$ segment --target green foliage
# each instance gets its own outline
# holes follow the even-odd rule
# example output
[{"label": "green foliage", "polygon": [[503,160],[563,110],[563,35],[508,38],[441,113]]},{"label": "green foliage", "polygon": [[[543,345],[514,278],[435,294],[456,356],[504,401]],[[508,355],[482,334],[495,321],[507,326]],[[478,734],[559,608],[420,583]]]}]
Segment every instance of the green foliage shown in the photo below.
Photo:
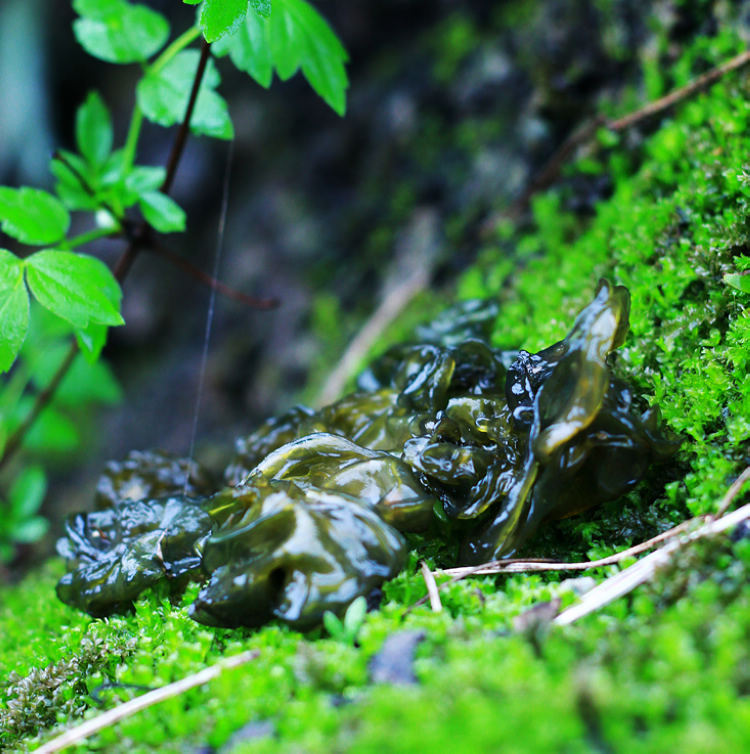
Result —
[{"label": "green foliage", "polygon": [[134,5],[124,0],[73,0],[73,6],[80,18],[75,21],[73,27],[76,38],[81,46],[91,55],[106,62],[124,64],[145,61],[163,47],[169,35],[169,25],[163,16],[143,5]]},{"label": "green foliage", "polygon": [[238,22],[221,32],[217,29],[210,30],[219,41],[214,47],[214,55],[228,55],[237,68],[247,73],[265,88],[270,85],[274,68],[280,80],[287,80],[300,69],[312,87],[339,115],[343,115],[346,107],[345,96],[348,81],[344,65],[348,58],[347,53],[325,20],[304,0],[273,0],[273,5],[254,4],[253,12],[248,12],[242,23]]},{"label": "green foliage", "polygon": [[[57,372],[48,368],[53,353],[58,369],[64,362],[62,341],[73,337],[90,366],[84,377],[77,359],[72,370],[86,390],[72,391],[66,378],[55,400],[44,409],[22,440],[23,450],[34,455],[75,451],[83,438],[71,416],[97,402],[115,400],[120,395],[107,368],[96,366],[110,326],[122,325],[120,284],[102,261],[75,250],[101,237],[128,237],[135,207],[147,225],[159,233],[185,232],[188,223],[184,210],[162,191],[167,174],[163,168],[136,164],[143,118],[168,128],[183,121],[202,53],[190,47],[203,33],[207,41],[231,37],[247,16],[264,27],[262,38],[254,39],[254,54],[276,68],[284,79],[300,68],[316,90],[338,112],[343,113],[347,82],[343,64],[347,55],[326,22],[304,0],[277,0],[272,11],[270,0],[205,0],[196,24],[168,44],[171,28],[163,15],[148,7],[123,0],[73,0],[72,5],[78,16],[72,26],[77,41],[91,56],[112,64],[139,64],[142,74],[136,85],[136,102],[124,145],[115,147],[112,117],[102,95],[92,90],[75,114],[76,152],[60,149],[53,156],[49,167],[56,180],[54,194],[32,187],[0,187],[0,229],[20,244],[46,248],[20,253],[0,248],[0,373],[11,373],[0,387],[0,464],[8,439],[34,411],[34,404]],[[209,58],[189,125],[194,134],[229,140],[235,135],[226,103],[216,90],[221,78],[213,60]],[[14,501],[12,490],[27,488],[11,486],[10,502],[0,502],[0,541],[7,560],[8,543],[25,541],[42,530],[33,517],[39,502],[31,495],[27,507]],[[68,237],[71,210],[92,213],[92,228],[79,236]],[[52,335],[42,327],[31,337],[32,322],[43,320],[40,307],[53,315]]]},{"label": "green foliage", "polygon": [[330,611],[326,611],[323,615],[323,624],[330,637],[345,644],[354,645],[365,618],[367,610],[367,602],[365,596],[359,596],[350,604],[345,613],[343,620]]},{"label": "green foliage", "polygon": [[14,545],[35,542],[45,534],[48,528],[48,521],[38,514],[46,491],[46,477],[42,467],[32,465],[27,467],[18,475],[10,489],[8,501],[0,501],[0,563],[9,561],[13,555]]},{"label": "green foliage", "polygon": [[[184,116],[189,98],[191,86],[198,64],[200,53],[196,50],[186,50],[181,52],[162,66],[155,66],[142,78],[137,87],[138,104],[148,119],[162,126],[170,126],[180,122]],[[191,123],[191,130],[195,133],[223,139],[233,139],[233,129],[225,101],[214,90],[221,80],[214,63],[210,61],[202,81]]]}]

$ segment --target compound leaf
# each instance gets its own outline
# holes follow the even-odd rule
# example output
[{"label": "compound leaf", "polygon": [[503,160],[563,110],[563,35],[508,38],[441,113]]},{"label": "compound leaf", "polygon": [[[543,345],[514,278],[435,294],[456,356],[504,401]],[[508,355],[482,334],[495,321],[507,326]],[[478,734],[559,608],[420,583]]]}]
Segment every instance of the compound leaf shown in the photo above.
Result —
[{"label": "compound leaf", "polygon": [[53,313],[69,322],[77,329],[85,329],[92,322],[104,325],[117,325],[125,323],[119,312],[121,293],[119,285],[106,265],[94,257],[67,251],[44,250],[25,259],[27,282],[37,301]]},{"label": "compound leaf", "polygon": [[58,199],[45,191],[28,187],[18,188],[0,187],[0,223],[3,231],[23,243],[40,245],[54,243],[64,238],[70,223],[70,217],[66,209]]},{"label": "compound leaf", "polygon": [[270,86],[273,74],[273,61],[271,53],[269,30],[269,25],[266,19],[254,13],[248,13],[244,21],[236,33],[217,42],[212,47],[212,51],[218,56],[229,55],[235,67],[251,76],[258,83],[266,89]]},{"label": "compound leaf", "polygon": [[281,79],[286,80],[300,70],[313,88],[338,114],[343,115],[346,108],[346,92],[348,81],[345,66],[348,56],[335,34],[320,14],[305,0],[274,0],[272,12],[268,15],[269,5],[262,0],[251,3],[253,12],[249,12],[236,30],[213,46],[214,53],[219,56],[228,54],[236,67],[250,75],[264,87],[270,86],[273,68]]}]

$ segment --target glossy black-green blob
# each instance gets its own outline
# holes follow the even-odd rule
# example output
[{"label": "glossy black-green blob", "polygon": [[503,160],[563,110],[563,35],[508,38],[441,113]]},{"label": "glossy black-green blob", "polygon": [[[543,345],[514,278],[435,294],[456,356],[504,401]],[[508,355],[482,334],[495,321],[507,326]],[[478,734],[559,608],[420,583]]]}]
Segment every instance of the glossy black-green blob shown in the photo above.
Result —
[{"label": "glossy black-green blob", "polygon": [[303,630],[319,623],[326,609],[341,614],[357,596],[369,594],[402,569],[406,558],[406,546],[400,534],[371,509],[358,504],[356,498],[311,486],[300,486],[292,480],[258,480],[258,487],[250,491],[250,503],[241,517],[217,529],[206,542],[202,563],[210,578],[191,608],[191,616],[203,624],[227,626],[258,626],[272,618],[277,618]]},{"label": "glossy black-green blob", "polygon": [[66,537],[58,541],[58,552],[67,559],[69,571],[58,583],[57,594],[64,601],[96,616],[103,616],[127,607],[146,588],[164,580],[172,580],[199,575],[202,542],[210,533],[212,521],[199,500],[185,497],[171,497],[152,500],[122,500],[109,509],[74,515],[66,524]]},{"label": "glossy black-green blob", "polygon": [[208,494],[215,489],[215,482],[207,471],[194,461],[178,457],[163,451],[152,450],[148,451],[131,451],[123,461],[110,461],[106,464],[104,472],[98,481],[95,498],[95,506],[99,509],[105,509],[125,500],[135,501],[172,495],[198,496]]},{"label": "glossy black-green blob", "polygon": [[494,351],[483,338],[495,316],[474,303],[457,312],[456,332],[448,319],[423,332],[426,342],[392,347],[361,376],[357,391],[315,412],[298,406],[237,441],[235,455],[224,476],[230,485],[200,499],[174,493],[207,489],[198,472],[185,461],[152,454],[132,454],[124,463],[108,466],[97,500],[102,510],[72,518],[58,547],[71,568],[58,587],[60,598],[99,616],[128,605],[143,589],[162,580],[207,579],[191,612],[197,620],[216,626],[258,625],[274,617],[304,629],[318,622],[326,609],[341,614],[355,597],[369,594],[402,568],[406,553],[400,532],[426,530],[438,515],[441,535],[459,543],[462,562],[482,562],[513,553],[545,521],[573,515],[629,491],[645,474],[650,464],[670,458],[678,446],[675,438],[664,430],[656,407],[641,413],[628,386],[612,374],[608,358],[626,337],[630,302],[627,289],[601,281],[593,301],[578,315],[567,338],[537,353]]}]

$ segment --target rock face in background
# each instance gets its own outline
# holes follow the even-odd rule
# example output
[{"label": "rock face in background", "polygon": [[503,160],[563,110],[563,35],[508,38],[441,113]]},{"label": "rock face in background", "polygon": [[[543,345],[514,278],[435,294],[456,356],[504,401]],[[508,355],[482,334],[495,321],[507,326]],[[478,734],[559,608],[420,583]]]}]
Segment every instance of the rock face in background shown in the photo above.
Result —
[{"label": "rock face in background", "polygon": [[[435,0],[321,0],[315,4],[327,17],[351,54],[349,110],[344,120],[332,113],[299,76],[266,91],[236,72],[226,72],[221,90],[228,99],[237,137],[232,158],[228,224],[219,276],[246,292],[276,295],[282,302],[279,310],[264,314],[219,300],[199,424],[199,445],[210,458],[229,452],[228,438],[246,432],[262,419],[288,406],[313,374],[318,380],[378,302],[384,282],[395,273],[394,250],[427,213],[432,218],[429,242],[433,285],[449,285],[482,248],[487,219],[508,205],[569,132],[600,109],[602,100],[639,104],[654,93],[645,91],[642,70],[677,57],[682,39],[743,19],[742,3],[685,4],[661,0],[506,2]],[[132,448],[158,446],[183,454],[189,447],[208,293],[180,272],[144,255],[125,286],[124,313],[129,326],[113,333],[108,355],[125,387],[124,407],[103,420],[102,447],[91,454],[91,475],[107,457],[120,457]],[[132,98],[133,71],[89,59],[75,45],[70,28],[73,13],[68,4],[47,0],[45,12],[36,14],[39,44],[26,47],[45,51],[38,63],[47,111],[29,108],[22,147],[4,139],[0,147],[0,182],[36,179],[39,169],[9,156],[23,148],[34,154],[51,142],[70,146],[74,110],[90,88],[100,88],[119,125],[118,138],[123,139]],[[189,232],[169,239],[168,244],[207,271],[212,267],[227,145],[192,139],[178,174],[174,195],[188,210]],[[606,180],[570,179],[570,201],[584,214],[607,189]],[[144,131],[141,161],[163,165],[173,134],[151,126]],[[185,27],[193,10],[171,0],[149,3],[170,16],[175,32]],[[119,251],[111,242],[100,249],[103,259],[114,260]],[[7,16],[23,7],[23,0],[10,0],[2,10]],[[4,82],[17,74],[6,60],[0,77]]]}]

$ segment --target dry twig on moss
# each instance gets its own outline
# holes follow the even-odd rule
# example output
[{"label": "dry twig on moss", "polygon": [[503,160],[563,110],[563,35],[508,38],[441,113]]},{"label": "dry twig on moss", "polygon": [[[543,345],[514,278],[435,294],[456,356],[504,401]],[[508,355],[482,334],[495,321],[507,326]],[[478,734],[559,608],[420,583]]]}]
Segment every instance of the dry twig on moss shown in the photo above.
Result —
[{"label": "dry twig on moss", "polygon": [[48,742],[36,750],[37,754],[52,754],[68,747],[115,724],[128,716],[208,682],[225,670],[237,667],[255,659],[260,653],[256,650],[244,652],[221,661],[194,674],[139,696],[80,724]]}]

